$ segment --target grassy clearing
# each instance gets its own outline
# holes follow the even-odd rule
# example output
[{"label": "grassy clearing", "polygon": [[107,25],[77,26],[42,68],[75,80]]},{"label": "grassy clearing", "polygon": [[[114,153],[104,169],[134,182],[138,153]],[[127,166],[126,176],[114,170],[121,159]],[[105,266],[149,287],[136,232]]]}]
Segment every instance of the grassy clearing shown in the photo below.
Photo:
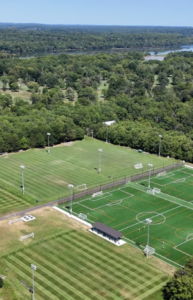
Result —
[{"label": "grassy clearing", "polygon": [[102,91],[103,89],[107,89],[108,87],[108,85],[107,80],[101,80],[101,82],[98,88],[97,92],[98,96],[98,100],[100,101],[104,101],[104,97]]},{"label": "grassy clearing", "polygon": [[[1,170],[0,177],[1,181],[11,185],[17,191],[21,193],[21,172],[20,165],[25,165],[24,175],[25,183],[25,193],[35,199],[39,199],[41,203],[59,199],[65,196],[69,195],[69,191],[68,184],[70,183],[76,186],[85,183],[89,189],[102,184],[106,184],[136,173],[137,170],[134,169],[134,164],[139,163],[143,163],[143,172],[148,170],[148,163],[152,163],[156,169],[173,163],[173,159],[160,158],[155,155],[141,154],[134,150],[128,149],[124,147],[116,146],[93,139],[85,139],[85,140],[72,143],[72,146],[60,146],[52,148],[49,156],[46,149],[33,149],[23,152],[9,154],[8,158],[0,157]],[[103,148],[102,157],[102,164],[101,162],[102,173],[98,175],[99,159],[99,148]]]},{"label": "grassy clearing", "polygon": [[[74,221],[59,213],[54,211],[51,208],[33,212],[37,219],[30,223],[17,223],[11,226],[7,225],[7,221],[1,223],[4,231],[0,231],[0,238],[5,246],[2,251],[3,256],[0,261],[0,273],[5,274],[5,268],[8,268],[7,276],[5,280],[6,286],[0,293],[4,300],[11,299],[5,296],[7,289],[14,286],[15,290],[15,295],[13,299],[18,299],[22,300],[30,298],[28,291],[20,282],[21,279],[31,287],[31,273],[30,264],[33,263],[38,267],[35,273],[35,294],[37,300],[46,299],[50,300],[63,299],[75,300],[79,299],[90,300],[94,299],[107,300],[121,300],[126,299],[139,300],[148,299],[152,295],[160,295],[160,290],[163,285],[169,278],[169,273],[173,272],[172,268],[168,269],[168,265],[162,264],[154,258],[146,259],[141,252],[128,245],[117,247],[89,233],[83,225]],[[22,243],[18,240],[20,235],[24,232],[35,232],[35,238],[26,240]]]},{"label": "grassy clearing", "polygon": [[[192,256],[193,238],[192,220],[193,218],[193,198],[192,194],[193,176],[193,170],[184,167],[167,172],[165,176],[155,177],[151,178],[151,188],[157,188],[162,189],[160,193],[153,195],[147,193],[148,180],[137,182],[132,182],[118,188],[104,191],[103,195],[96,197],[88,196],[78,200],[73,205],[73,212],[76,216],[80,213],[86,214],[89,222],[92,223],[98,221],[116,229],[123,233],[125,241],[137,247],[136,243],[140,244],[139,248],[144,249],[147,243],[147,226],[145,220],[148,218],[152,219],[152,224],[150,227],[150,246],[155,248],[156,256],[168,262],[176,267],[183,266],[188,259]],[[65,210],[68,204],[61,204],[59,207]]]},{"label": "grassy clearing", "polygon": [[13,99],[13,103],[15,103],[15,98],[18,97],[19,97],[25,101],[29,102],[30,104],[31,102],[30,100],[31,96],[31,92],[29,92],[27,86],[25,84],[21,83],[20,84],[20,90],[15,92],[13,92],[9,90],[9,86],[7,86],[7,90],[5,92],[2,88],[2,85],[3,87],[1,80],[0,83],[0,93],[5,94],[9,94],[11,95]]}]

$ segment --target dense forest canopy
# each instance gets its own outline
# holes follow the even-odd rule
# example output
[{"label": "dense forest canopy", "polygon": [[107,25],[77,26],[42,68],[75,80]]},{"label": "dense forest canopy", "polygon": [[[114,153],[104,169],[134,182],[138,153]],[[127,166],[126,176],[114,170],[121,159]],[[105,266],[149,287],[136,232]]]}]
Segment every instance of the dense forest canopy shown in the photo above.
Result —
[{"label": "dense forest canopy", "polygon": [[171,47],[189,44],[193,43],[193,28],[189,27],[173,27],[129,26],[92,26],[52,25],[30,24],[9,24],[0,23],[0,55],[7,54],[23,55],[33,53],[56,52],[68,50],[105,50],[114,48],[141,49]]},{"label": "dense forest canopy", "polygon": [[[88,129],[94,131],[94,137],[102,140],[106,140],[106,128],[102,122],[115,119],[116,123],[108,129],[108,139],[111,143],[129,146],[133,148],[140,148],[151,153],[158,153],[159,141],[158,134],[163,135],[161,154],[193,162],[193,52],[180,52],[167,55],[163,62],[157,60],[145,61],[142,53],[134,52],[113,54],[81,55],[76,56],[63,54],[57,56],[53,55],[22,60],[18,58],[0,58],[0,80],[2,88],[0,95],[0,152],[6,152],[33,147],[44,147],[47,142],[46,132],[51,132],[51,144],[83,138]],[[30,98],[30,102],[24,101],[21,89],[24,85]]]}]

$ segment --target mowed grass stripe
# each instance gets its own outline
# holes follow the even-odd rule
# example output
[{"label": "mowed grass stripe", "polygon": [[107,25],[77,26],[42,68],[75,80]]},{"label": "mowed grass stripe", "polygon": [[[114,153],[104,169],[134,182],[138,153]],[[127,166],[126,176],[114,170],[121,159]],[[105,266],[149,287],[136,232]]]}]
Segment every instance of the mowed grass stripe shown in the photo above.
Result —
[{"label": "mowed grass stripe", "polygon": [[[110,290],[112,293],[112,290],[116,287],[122,287],[128,284],[128,279],[123,279],[122,277],[121,284],[118,278],[118,276],[116,272],[116,277],[112,275],[117,271],[114,268],[114,272],[109,274],[108,270],[109,266],[107,264],[103,264],[103,268],[102,269],[100,264],[99,267],[96,261],[92,260],[85,255],[81,253],[81,257],[78,259],[73,253],[74,248],[70,248],[68,249],[72,250],[69,254],[68,252],[68,257],[59,253],[62,253],[62,246],[57,245],[58,249],[59,250],[55,250],[47,245],[46,244],[45,249],[49,249],[50,253],[52,250],[58,258],[65,262],[68,266],[77,267],[76,265],[83,265],[91,272],[95,274],[100,274],[100,276],[96,278],[93,274],[92,276],[90,274],[88,275],[94,278],[92,279],[95,280],[99,281],[102,287],[105,287],[106,290]],[[136,286],[137,288],[136,282],[132,283],[130,282],[129,288],[134,290],[135,292]],[[104,278],[110,279],[112,279],[108,281],[104,281]],[[77,262],[76,264],[73,264],[73,260]]]},{"label": "mowed grass stripe", "polygon": [[[26,271],[26,270],[21,267],[15,262],[14,261],[14,257],[13,259],[9,258],[6,262],[7,266],[12,270],[19,276],[20,276],[20,279],[25,279],[25,283],[27,281],[31,287],[31,270]],[[35,282],[35,293],[36,293],[44,300],[46,295],[46,300],[57,300],[59,299],[55,297],[54,294],[50,293],[49,291],[42,280],[38,280],[38,282]],[[73,300],[75,299],[71,299],[69,300]],[[43,292],[42,290],[43,287]],[[28,268],[30,268],[29,266]]]},{"label": "mowed grass stripe", "polygon": [[[84,265],[88,267],[88,269],[93,270],[93,272],[96,272],[101,275],[101,278],[108,278],[109,282],[106,282],[106,285],[110,287],[112,290],[116,287],[117,288],[122,288],[128,285],[128,288],[134,292],[137,287],[137,285],[135,281],[129,282],[129,286],[128,283],[128,278],[120,277],[116,272],[116,269],[113,269],[113,272],[109,270],[109,265],[104,263],[103,264],[99,263],[98,262],[97,260],[93,259],[89,256],[87,256],[82,253],[81,254],[82,262],[84,262]],[[68,256],[72,257],[70,258],[72,259],[76,259],[76,257],[68,253]],[[61,256],[55,250],[54,252],[55,254],[59,256]],[[60,246],[60,251],[62,251],[62,246]],[[116,276],[112,275],[113,274],[114,274],[116,273]],[[69,249],[73,250],[72,248]],[[61,257],[62,259],[64,258],[62,257]]]},{"label": "mowed grass stripe", "polygon": [[[58,257],[58,255],[54,256],[53,255],[54,248],[49,248],[46,244],[46,248],[47,250],[45,254],[44,252],[44,257],[41,256],[41,252],[36,248],[34,253],[31,249],[31,251],[25,251],[31,256],[29,257],[34,257],[34,259],[39,261],[39,265],[41,265],[41,261],[45,262],[44,261],[51,266],[54,266],[54,270],[56,269],[59,274],[61,274],[62,279],[66,277],[68,281],[69,276],[73,282],[74,281],[80,285],[80,289],[85,291],[86,295],[90,297],[90,299],[95,299],[97,300],[99,295],[96,293],[95,289],[98,290],[104,290],[108,294],[107,295],[111,293],[112,287],[112,286],[108,289],[107,290],[104,286],[104,282],[101,277],[101,282],[99,282],[99,277],[95,276],[94,278],[91,274],[91,270],[85,270],[84,264],[81,260],[79,265],[77,261],[73,263],[73,261],[68,259],[68,255],[65,261],[65,256],[62,256]],[[62,269],[62,272],[61,269],[57,266],[63,266],[66,271]],[[106,299],[104,298],[100,296],[100,299]],[[117,297],[112,297],[113,299],[117,299]],[[81,267],[81,271],[79,271],[79,267]],[[86,271],[87,274],[85,274],[85,271]],[[62,261],[62,265],[61,265],[61,261]]]},{"label": "mowed grass stripe", "polygon": [[[80,252],[81,250],[82,252],[81,256],[82,255],[91,262],[93,262],[94,265],[97,265],[102,268],[105,266],[103,265],[107,265],[106,272],[108,268],[109,275],[115,273],[116,273],[116,281],[120,280],[119,281],[119,283],[122,284],[123,282],[128,285],[129,288],[130,284],[131,282],[135,288],[133,289],[134,291],[137,286],[136,285],[136,281],[142,285],[144,284],[144,278],[133,272],[130,272],[130,278],[128,283],[128,275],[129,274],[125,275],[126,269],[124,270],[123,264],[122,266],[118,265],[115,264],[113,260],[113,263],[112,260],[106,258],[92,251],[90,251],[90,248],[82,247],[81,248],[81,244],[77,243],[76,244],[78,248]],[[131,279],[134,277],[136,280]],[[63,242],[62,240],[61,243]]]},{"label": "mowed grass stripe", "polygon": [[[132,173],[137,171],[132,167],[136,163],[143,162],[146,169],[147,163],[151,161],[155,166],[169,165],[173,161],[162,158],[159,158],[153,155],[142,155],[133,150],[129,150],[125,148],[112,145],[100,141],[94,140],[86,140],[74,143],[71,147],[55,147],[51,149],[51,155],[47,154],[45,149],[41,150],[30,150],[25,152],[12,154],[6,160],[0,157],[3,172],[0,176],[3,180],[9,183],[19,189],[21,182],[21,171],[19,167],[22,163],[26,166],[25,173],[26,192],[34,197],[44,201],[55,200],[57,196],[62,197],[69,194],[68,183],[72,183],[75,185],[86,183],[89,188],[100,184],[100,181],[111,182],[113,178],[128,176]],[[94,168],[98,168],[98,149],[103,148],[102,161],[102,173],[100,176]],[[107,178],[110,174],[111,179]],[[126,164],[128,167],[124,168]]]},{"label": "mowed grass stripe", "polygon": [[[148,289],[155,285],[153,284],[158,284],[161,282],[162,282],[163,275],[161,274],[158,275],[153,277],[153,280],[151,277],[151,280],[146,280],[145,284],[144,282],[139,283],[141,278],[137,277],[136,279],[138,280],[134,280],[131,278],[136,277],[135,274],[135,273],[130,272],[129,276],[127,275],[126,277],[128,281],[129,279],[129,284],[132,280],[136,285],[136,286],[133,291],[133,292],[136,296],[143,291]],[[105,268],[111,269],[111,273],[112,272],[116,274],[116,280],[120,279],[120,283],[121,281],[123,284],[124,279],[123,279],[124,277],[122,273],[120,277],[121,269],[123,274],[124,272],[125,271],[120,268],[120,272],[119,273],[114,264],[112,269],[109,265],[111,261],[107,262],[109,263],[107,267]],[[94,260],[92,254],[91,256],[87,255],[86,254],[86,258],[88,256],[89,261],[91,261],[92,260],[96,267],[98,260],[99,259]],[[128,282],[124,282],[124,286],[125,288],[126,284],[131,291],[131,287],[128,286]],[[101,259],[102,261],[101,267],[103,266],[105,267],[105,264],[103,259]],[[85,251],[88,255],[88,250]],[[140,283],[140,287],[139,289],[139,285]],[[84,249],[83,252],[84,253]],[[99,258],[100,260],[100,257]],[[143,275],[144,277],[144,274]]]},{"label": "mowed grass stripe", "polygon": [[[75,233],[72,233],[71,235],[72,239],[78,241],[84,245],[86,245],[92,252],[92,248],[96,253],[99,252],[110,259],[113,259],[117,264],[121,264],[124,259],[124,265],[128,267],[131,271],[132,269],[133,262],[135,265],[135,271],[139,271],[141,275],[143,275],[144,277],[143,271],[145,271],[147,270],[147,266],[143,265],[136,260],[136,259],[128,257],[126,257],[120,254],[117,256],[113,255],[109,249],[109,247],[107,246],[101,245],[100,247],[99,243],[94,243],[93,240],[88,237],[87,236],[86,240],[81,238],[80,236]],[[153,268],[154,267],[148,266],[149,272],[150,273],[155,276],[161,273],[160,272],[160,271]],[[148,274],[146,274],[148,280],[149,277],[149,279],[152,277]]]},{"label": "mowed grass stripe", "polygon": [[[62,287],[63,289],[60,288],[60,283],[59,283],[54,279],[53,274],[49,275],[48,276],[47,272],[40,269],[39,268],[37,273],[36,271],[36,286],[38,283],[42,285],[43,282],[43,287],[52,294],[52,297],[57,297],[54,299],[63,299],[65,291],[68,291],[67,296],[68,294],[68,299],[72,300],[77,299],[78,295],[79,296],[76,290],[74,291],[73,287]],[[10,261],[10,259],[12,260],[12,264],[15,264],[20,271],[21,269],[25,275],[29,274],[28,271],[29,267],[31,263],[28,262],[27,264],[23,262],[23,258],[22,261],[14,255],[14,258],[9,258]],[[29,277],[31,276],[29,275],[28,275]]]},{"label": "mowed grass stripe", "polygon": [[[82,287],[80,282],[74,282],[73,278],[67,274],[62,273],[64,274],[63,275],[58,271],[56,266],[49,264],[49,262],[44,259],[45,258],[40,259],[37,257],[33,256],[36,266],[41,265],[40,269],[40,273],[44,274],[46,281],[51,281],[48,279],[53,277],[55,282],[57,283],[57,287],[62,291],[64,290],[73,291],[76,293],[76,297],[80,297],[84,296],[85,300],[89,300],[91,296],[87,297],[84,295],[86,291],[89,295],[89,291],[86,290]],[[22,253],[18,253],[15,258],[22,259],[22,263],[25,263],[25,265],[29,265],[31,260],[31,257],[27,256],[23,251]],[[97,297],[92,299],[97,300]]]}]

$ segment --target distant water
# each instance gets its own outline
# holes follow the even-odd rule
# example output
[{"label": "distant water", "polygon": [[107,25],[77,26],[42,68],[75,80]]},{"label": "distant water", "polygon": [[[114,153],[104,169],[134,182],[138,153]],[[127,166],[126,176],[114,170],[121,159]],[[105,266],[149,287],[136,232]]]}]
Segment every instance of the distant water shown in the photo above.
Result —
[{"label": "distant water", "polygon": [[26,59],[35,57],[39,56],[54,55],[64,54],[79,55],[83,54],[88,55],[93,55],[99,53],[108,53],[110,54],[115,53],[128,52],[135,51],[144,52],[144,53],[148,52],[152,55],[154,55],[156,53],[158,55],[165,55],[172,52],[187,51],[193,51],[193,44],[189,45],[185,45],[177,47],[166,48],[158,49],[154,49],[150,48],[145,50],[141,48],[142,49],[134,49],[124,48],[118,49],[98,50],[82,50],[72,51],[52,52],[39,53],[31,54],[33,53],[26,54],[20,57],[22,59]]},{"label": "distant water", "polygon": [[174,49],[168,49],[165,51],[159,51],[157,52],[156,50],[154,51],[150,51],[151,56],[152,55],[155,54],[156,51],[157,56],[158,55],[165,55],[172,52],[176,52],[189,51],[193,51],[193,44],[191,45],[185,45],[178,47],[180,48]]}]

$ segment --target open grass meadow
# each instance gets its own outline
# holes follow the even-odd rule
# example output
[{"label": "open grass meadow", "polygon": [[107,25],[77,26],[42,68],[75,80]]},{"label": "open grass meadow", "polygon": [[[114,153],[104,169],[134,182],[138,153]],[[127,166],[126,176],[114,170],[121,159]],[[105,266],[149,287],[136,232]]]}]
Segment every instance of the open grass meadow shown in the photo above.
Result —
[{"label": "open grass meadow", "polygon": [[[154,258],[146,259],[141,252],[126,244],[120,247],[115,246],[89,232],[87,228],[83,225],[50,208],[34,212],[37,220],[27,223],[20,222],[10,226],[5,221],[0,224],[4,230],[0,232],[0,239],[5,243],[1,253],[0,266],[0,273],[6,275],[5,283],[5,287],[0,290],[0,295],[5,300],[13,299],[18,300],[31,299],[31,296],[26,287],[21,284],[21,280],[31,287],[32,281],[31,263],[37,266],[37,271],[35,271],[35,299],[40,300],[56,300],[60,299],[77,300],[124,300],[128,299],[137,300],[146,300],[151,299],[162,300],[161,289],[168,279],[174,270],[165,264],[161,263]],[[32,230],[35,234],[34,240],[30,239],[20,242],[19,238],[21,234],[32,232]],[[4,272],[7,267],[7,273]]]},{"label": "open grass meadow", "polygon": [[[193,254],[192,248],[193,244],[193,197],[192,193],[193,187],[193,169],[184,167],[172,170],[161,176],[153,176],[151,179],[151,189],[155,188],[160,189],[159,193],[154,194],[147,193],[148,187],[148,179],[143,180],[136,182],[131,182],[120,187],[104,191],[102,195],[96,197],[88,196],[78,200],[73,203],[73,213],[77,216],[81,213],[86,214],[88,222],[92,223],[98,221],[123,233],[125,241],[143,250],[147,244],[147,236],[148,228],[145,220],[149,217],[152,221],[150,228],[150,246],[155,249],[155,256],[176,267],[183,266],[185,263]],[[66,203],[58,206],[66,211],[70,204]]]},{"label": "open grass meadow", "polygon": [[[76,188],[77,185],[86,184],[88,188],[99,186],[101,184],[106,184],[136,173],[142,171],[134,169],[134,164],[139,163],[143,163],[143,172],[148,170],[148,163],[152,163],[155,169],[172,164],[174,160],[143,153],[141,154],[134,150],[123,147],[117,146],[93,139],[88,138],[81,141],[74,142],[64,145],[51,148],[49,156],[46,149],[31,149],[26,151],[15,153],[0,157],[0,163],[1,169],[0,176],[0,180],[15,189],[21,196],[21,188],[22,182],[20,165],[25,165],[24,177],[25,194],[34,199],[34,205],[37,199],[40,204],[65,197],[70,194],[68,184],[72,184],[75,186],[74,193],[78,192]],[[99,162],[99,153],[98,149],[102,149],[101,164],[102,173],[98,174]],[[0,207],[1,205],[2,197],[0,194]]]}]

